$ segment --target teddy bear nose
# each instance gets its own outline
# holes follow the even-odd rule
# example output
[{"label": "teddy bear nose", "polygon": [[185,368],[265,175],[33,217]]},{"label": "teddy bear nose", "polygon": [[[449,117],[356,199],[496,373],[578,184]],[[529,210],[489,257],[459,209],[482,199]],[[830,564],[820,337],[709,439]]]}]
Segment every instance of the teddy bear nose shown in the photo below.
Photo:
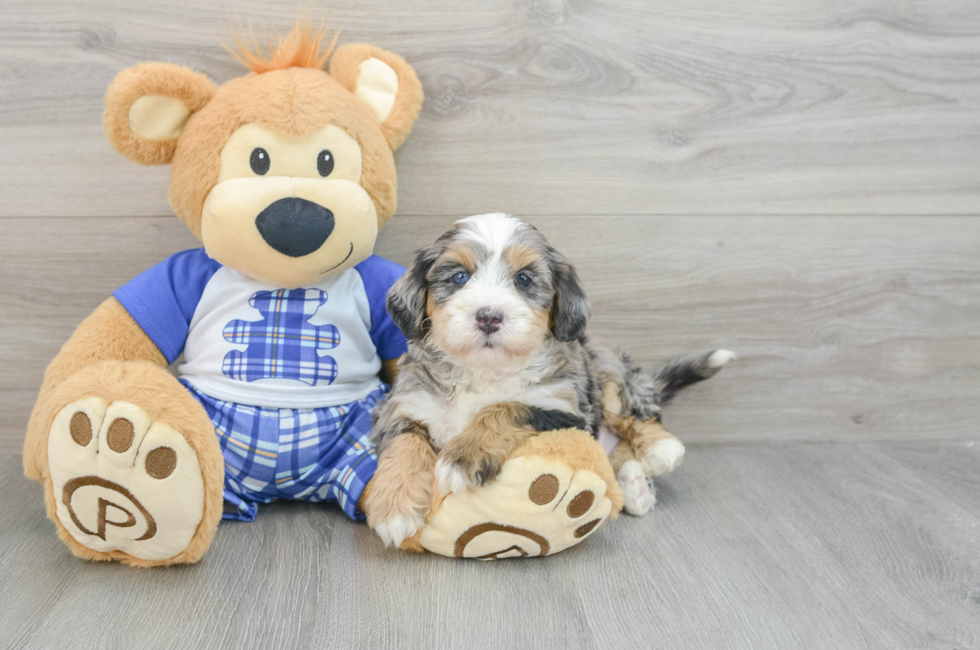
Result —
[{"label": "teddy bear nose", "polygon": [[264,209],[256,218],[256,226],[264,240],[275,250],[290,257],[301,257],[318,250],[334,230],[334,216],[332,212],[319,204],[301,198],[291,197],[277,200]]}]

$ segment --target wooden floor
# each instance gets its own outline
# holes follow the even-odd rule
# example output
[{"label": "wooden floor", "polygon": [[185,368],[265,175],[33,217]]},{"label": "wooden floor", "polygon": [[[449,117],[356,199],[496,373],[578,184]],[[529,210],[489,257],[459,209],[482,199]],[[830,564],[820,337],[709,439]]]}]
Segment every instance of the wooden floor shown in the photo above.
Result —
[{"label": "wooden floor", "polygon": [[693,446],[681,470],[659,482],[660,502],[652,516],[614,521],[585,544],[551,559],[487,564],[385,553],[371,533],[330,510],[294,503],[267,507],[254,524],[224,524],[201,565],[153,572],[84,563],[70,556],[43,515],[41,489],[21,476],[19,456],[25,425],[46,365],[79,322],[119,285],[174,252],[198,245],[167,205],[167,168],[138,168],[111,150],[102,133],[102,98],[115,73],[142,60],[166,60],[197,69],[221,83],[243,73],[217,40],[229,41],[229,20],[248,19],[276,30],[292,24],[297,4],[287,0],[3,0],[0,4],[0,545],[0,648],[306,647],[329,648],[780,648],[980,648],[980,393],[980,15],[976,0],[438,0],[337,0],[315,4],[314,17],[342,30],[340,43],[369,42],[406,56],[422,80],[427,98],[413,135],[397,153],[400,211],[380,235],[377,253],[402,263],[459,217],[487,211],[510,211],[536,224],[577,266],[594,305],[593,337],[628,350],[648,368],[675,353],[727,346],[740,355],[719,377],[689,389],[668,410],[667,427]]},{"label": "wooden floor", "polygon": [[18,475],[19,458],[0,459],[0,544],[6,551],[0,558],[0,646],[14,648],[413,648],[773,648],[978,648],[980,638],[980,446],[970,442],[932,443],[893,443],[702,446],[691,448],[685,466],[659,483],[659,505],[645,518],[620,517],[579,547],[549,558],[484,563],[388,552],[365,526],[351,523],[340,512],[309,504],[283,503],[265,507],[255,523],[222,523],[210,553],[196,566],[155,571],[79,562],[54,537],[54,525],[44,517],[39,487]]}]

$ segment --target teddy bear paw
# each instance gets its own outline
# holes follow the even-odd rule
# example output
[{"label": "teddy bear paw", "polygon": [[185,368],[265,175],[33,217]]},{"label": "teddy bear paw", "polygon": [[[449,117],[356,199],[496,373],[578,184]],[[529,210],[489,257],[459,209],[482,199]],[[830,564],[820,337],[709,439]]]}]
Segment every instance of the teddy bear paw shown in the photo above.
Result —
[{"label": "teddy bear paw", "polygon": [[436,512],[421,531],[421,545],[428,550],[450,556],[493,560],[511,557],[549,555],[579,543],[592,534],[613,512],[606,481],[594,471],[581,467],[574,467],[557,459],[538,456],[514,457],[506,462],[495,480],[479,488],[447,493]]},{"label": "teddy bear paw", "polygon": [[78,543],[96,552],[121,551],[140,560],[155,561],[173,557],[188,547],[204,515],[204,483],[197,455],[180,433],[160,422],[155,422],[137,405],[123,401],[110,402],[98,397],[90,397],[68,404],[55,418],[48,438],[48,460],[58,520]]}]

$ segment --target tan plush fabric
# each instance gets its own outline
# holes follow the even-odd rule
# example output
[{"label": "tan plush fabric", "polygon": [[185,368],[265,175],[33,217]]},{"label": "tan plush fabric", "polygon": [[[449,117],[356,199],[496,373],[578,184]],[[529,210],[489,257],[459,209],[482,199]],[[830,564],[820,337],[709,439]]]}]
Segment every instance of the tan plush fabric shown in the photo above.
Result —
[{"label": "tan plush fabric", "polygon": [[[330,59],[330,74],[313,67],[263,67],[263,72],[234,79],[218,88],[203,75],[170,63],[144,63],[119,73],[107,93],[104,128],[112,146],[138,164],[171,164],[170,202],[175,212],[200,239],[200,220],[206,196],[218,181],[221,151],[233,133],[246,124],[258,124],[296,139],[317,133],[330,123],[346,131],[362,148],[362,172],[360,183],[375,203],[379,228],[393,215],[396,207],[396,177],[392,152],[406,140],[417,118],[423,102],[422,87],[413,69],[401,57],[373,46],[357,44],[338,48]],[[190,112],[180,138],[155,140],[142,137],[132,130],[130,120],[132,106],[143,96],[170,97],[182,102]],[[379,63],[368,63],[362,95],[371,87],[374,99],[382,98],[385,88],[394,88],[396,96],[384,99],[392,105],[383,122],[366,102],[356,96],[363,63],[371,58]],[[385,83],[381,65],[396,76],[396,84]]]},{"label": "tan plush fabric", "polygon": [[[233,179],[220,183],[209,194],[202,223],[201,237],[209,256],[224,265],[275,286],[299,287],[317,282],[323,278],[323,268],[330,265],[332,273],[340,273],[352,267],[372,254],[378,231],[375,208],[369,196],[355,182],[339,180],[325,181],[301,178],[273,177],[257,182],[247,179]],[[299,197],[334,209],[334,227],[330,237],[316,252],[281,263],[282,255],[271,248],[253,225],[257,207],[268,205],[284,195]]]},{"label": "tan plush fabric", "polygon": [[79,325],[46,370],[40,391],[28,424],[23,456],[25,475],[39,481],[47,478],[47,439],[51,424],[56,414],[69,401],[59,402],[51,399],[55,392],[55,388],[83,369],[108,360],[148,362],[162,369],[167,367],[166,359],[138,325],[115,298],[109,298]]},{"label": "tan plush fabric", "polygon": [[[422,105],[422,91],[416,75],[400,57],[369,46],[347,47],[336,65],[341,81],[322,70],[333,46],[321,52],[322,32],[300,23],[268,56],[243,50],[237,54],[253,71],[218,88],[203,75],[170,63],[144,63],[119,73],[107,92],[103,127],[112,146],[129,159],[144,165],[171,164],[169,195],[175,213],[199,239],[205,226],[204,211],[228,222],[236,206],[254,223],[227,223],[227,231],[204,239],[210,252],[228,266],[253,277],[291,286],[303,284],[310,273],[338,272],[370,255],[377,232],[395,212],[397,184],[392,150],[408,135]],[[222,512],[223,462],[212,425],[203,409],[167,370],[163,355],[115,299],[109,299],[82,323],[49,366],[29,423],[24,448],[25,474],[44,483],[48,513],[65,543],[80,557],[148,566],[197,561],[210,543]],[[335,206],[337,243],[350,247],[350,252],[323,247],[320,258],[291,262],[256,245],[254,213],[262,204],[280,197],[301,197]],[[265,142],[277,148],[272,175],[234,168],[248,160],[245,154]],[[339,158],[331,173],[317,171],[316,153],[330,149]],[[326,269],[323,262],[336,258],[350,262]],[[242,183],[246,177],[262,177],[263,183]],[[226,145],[231,163],[221,165]],[[243,243],[235,233],[253,236]]]},{"label": "tan plush fabric", "polygon": [[176,98],[153,95],[145,95],[138,98],[130,108],[129,119],[130,129],[138,136],[148,140],[165,140],[174,139],[180,136],[191,112],[189,107],[182,101]]},{"label": "tan plush fabric", "polygon": [[326,125],[332,124],[346,131],[361,146],[362,162],[361,185],[375,203],[379,225],[383,225],[394,213],[396,206],[396,176],[392,152],[374,116],[362,102],[324,71],[306,68],[292,68],[232,79],[220,88],[211,102],[188,120],[184,134],[179,140],[171,167],[170,202],[175,212],[200,238],[200,220],[206,197],[218,180],[223,146],[239,128],[248,124],[257,124],[296,139],[320,132]]},{"label": "tan plush fabric", "polygon": [[250,153],[257,144],[273,154],[266,177],[318,178],[316,167],[318,153],[323,150],[330,150],[334,164],[329,176],[330,180],[341,180],[358,183],[362,175],[362,163],[360,147],[355,139],[338,126],[330,124],[316,132],[299,137],[289,137],[259,124],[248,124],[238,129],[224,146],[221,153],[221,163],[218,182],[236,178],[255,178],[250,168]]},{"label": "tan plush fabric", "polygon": [[403,548],[413,551],[416,543],[426,550],[446,556],[485,559],[496,559],[554,554],[586,539],[608,518],[616,517],[622,506],[622,493],[601,447],[584,432],[572,430],[541,433],[525,442],[504,465],[498,478],[482,488],[435,498],[427,523],[417,539],[407,540]]},{"label": "tan plush fabric", "polygon": [[400,56],[373,46],[364,44],[350,44],[337,49],[332,56],[330,62],[330,74],[352,92],[356,93],[363,62],[373,58],[383,63],[397,74],[397,95],[390,110],[382,122],[381,127],[387,141],[392,150],[396,150],[403,143],[410,133],[421,109],[423,101],[423,93],[421,84],[413,68],[406,63]]},{"label": "tan plush fabric", "polygon": [[393,69],[378,59],[372,57],[362,62],[359,67],[359,74],[354,94],[368,105],[379,121],[383,123],[391,112],[397,95],[398,87],[398,80],[397,75]]},{"label": "tan plush fabric", "polygon": [[[106,400],[100,397],[88,397],[69,404],[56,416],[48,441],[49,468],[58,521],[73,538],[93,551],[109,553],[117,550],[144,561],[167,561],[187,549],[202,521],[205,503],[203,478],[196,454],[182,435],[164,423],[154,421],[144,409],[130,402]],[[87,421],[94,435],[80,441],[75,434]],[[164,457],[168,459],[153,464],[152,459]]]},{"label": "tan plush fabric", "polygon": [[189,114],[200,110],[212,97],[216,89],[214,84],[205,76],[177,65],[166,63],[144,63],[122,71],[110,86],[105,99],[106,109],[103,120],[105,133],[112,146],[129,159],[143,165],[157,165],[170,163],[177,145],[177,137],[145,138],[131,127],[132,108],[136,105],[137,128],[146,127],[148,122],[160,118],[145,109],[150,108],[162,109],[164,105],[157,101],[155,106],[144,105],[142,112],[137,104],[143,97],[171,98],[181,103]]},{"label": "tan plush fabric", "polygon": [[[118,302],[111,297],[80,325],[47,370],[28,428],[23,457],[26,475],[44,483],[48,517],[55,522],[60,537],[78,557],[95,560],[118,560],[137,567],[198,561],[210,544],[221,516],[223,481],[223,460],[213,427],[205,411],[179,382],[167,372],[163,356]],[[196,462],[200,485],[197,493],[191,485],[186,502],[175,504],[181,508],[199,508],[200,514],[176,518],[182,527],[193,526],[193,531],[184,548],[166,558],[140,558],[120,550],[94,550],[78,542],[64,525],[58,511],[64,497],[64,485],[71,479],[94,475],[99,466],[84,462],[66,470],[63,457],[51,465],[50,450],[78,444],[71,432],[71,418],[78,409],[63,414],[69,423],[68,438],[48,440],[56,418],[68,405],[94,397],[101,404],[120,402],[138,404],[143,415],[130,417],[138,428],[147,423],[159,425],[161,439],[171,440],[156,446],[169,446],[177,449],[177,467],[193,469]],[[149,496],[150,507],[170,508],[165,485],[161,482],[158,495]],[[87,444],[97,443],[98,435],[109,436],[100,425]],[[108,516],[119,522],[121,514],[114,508]],[[179,432],[185,444],[174,440],[170,432]],[[75,435],[82,441],[86,439],[76,425]],[[98,494],[87,507],[98,507]],[[141,503],[148,498],[140,494],[136,499]],[[57,473],[58,490],[51,479]],[[115,504],[129,508],[119,498]],[[129,489],[139,491],[140,485],[131,485]]]},{"label": "tan plush fabric", "polygon": [[[58,510],[64,499],[64,485],[68,479],[103,474],[105,469],[90,463],[66,463],[64,457],[50,458],[51,452],[67,440],[50,440],[44,451],[46,461],[43,481],[49,518],[56,523],[59,535],[80,558],[102,560],[116,559],[135,566],[150,566],[197,561],[209,545],[222,514],[223,461],[217,439],[206,413],[185,388],[163,369],[145,362],[106,361],[86,368],[57,385],[43,400],[53,411],[43,429],[55,435],[54,419],[67,406],[87,398],[96,397],[108,404],[119,402],[137,403],[149,422],[159,425],[160,440],[170,440],[166,444],[177,451],[178,465],[193,470],[195,461],[200,478],[188,481],[188,492],[173,500],[168,492],[173,489],[168,483],[143,479],[137,483],[132,477],[145,468],[145,464],[122,478],[115,473],[108,477],[134,493],[137,501],[171,511],[175,508],[199,510],[201,515],[168,517],[159,511],[154,516],[163,523],[170,521],[181,527],[197,524],[185,548],[165,558],[149,552],[150,557],[139,557],[123,551],[131,545],[125,544],[112,549],[97,550],[79,543],[63,523]],[[161,539],[180,535],[162,530]],[[185,443],[173,439],[173,432],[178,432]],[[126,502],[117,499],[113,502],[126,507]],[[186,479],[188,475],[184,473],[177,476]]]}]

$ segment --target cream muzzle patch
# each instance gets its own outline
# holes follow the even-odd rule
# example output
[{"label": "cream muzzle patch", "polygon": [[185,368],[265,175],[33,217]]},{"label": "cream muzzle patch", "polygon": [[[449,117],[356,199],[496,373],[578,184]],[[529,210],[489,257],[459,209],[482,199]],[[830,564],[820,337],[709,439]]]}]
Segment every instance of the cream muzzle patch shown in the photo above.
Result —
[{"label": "cream muzzle patch", "polygon": [[328,274],[349,268],[370,255],[378,232],[377,211],[369,195],[359,183],[361,172],[361,151],[356,141],[342,129],[333,125],[303,138],[288,138],[259,125],[249,123],[234,133],[222,151],[218,183],[210,192],[204,204],[201,226],[202,239],[209,256],[227,266],[274,285],[294,287],[318,281]]}]

